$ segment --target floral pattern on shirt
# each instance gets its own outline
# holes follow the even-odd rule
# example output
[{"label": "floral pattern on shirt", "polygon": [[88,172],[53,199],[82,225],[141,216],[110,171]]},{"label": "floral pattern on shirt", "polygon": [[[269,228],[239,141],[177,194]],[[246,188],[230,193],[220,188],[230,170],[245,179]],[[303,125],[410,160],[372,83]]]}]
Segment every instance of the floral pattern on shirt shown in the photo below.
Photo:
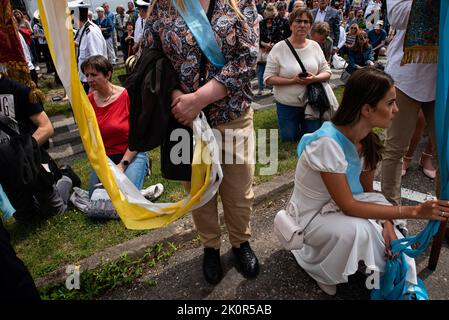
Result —
[{"label": "floral pattern on shirt", "polygon": [[[211,23],[217,41],[225,60],[225,66],[219,70],[207,60],[206,67],[206,81],[214,78],[227,88],[228,96],[212,104],[209,110],[209,122],[212,127],[237,119],[249,107],[253,97],[250,85],[250,81],[255,68],[259,44],[259,35],[258,16],[254,0],[239,0],[239,6],[244,18],[240,21],[226,0],[217,0],[212,16]],[[167,0],[160,0],[155,6],[148,19],[145,26],[143,46],[162,49],[171,62],[178,74],[182,89],[186,93],[195,92],[199,87],[199,69],[202,53],[196,41],[184,20]]]}]

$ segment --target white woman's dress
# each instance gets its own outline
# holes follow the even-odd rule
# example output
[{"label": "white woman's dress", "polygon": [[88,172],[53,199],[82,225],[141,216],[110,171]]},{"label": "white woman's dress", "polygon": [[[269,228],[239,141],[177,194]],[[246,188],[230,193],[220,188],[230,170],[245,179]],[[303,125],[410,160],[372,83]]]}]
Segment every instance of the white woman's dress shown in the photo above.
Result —
[{"label": "white woman's dress", "polygon": [[[384,271],[385,267],[385,242],[382,235],[382,226],[376,220],[366,219],[348,216],[341,212],[332,200],[320,176],[320,172],[345,173],[348,165],[341,147],[336,141],[328,137],[321,137],[307,145],[301,155],[296,168],[294,192],[291,201],[297,206],[300,217],[300,224],[304,227],[317,211],[321,211],[313,220],[306,230],[304,236],[304,248],[292,251],[299,265],[314,279],[319,282],[330,285],[348,282],[348,276],[354,274],[358,269],[360,260],[371,270]],[[390,205],[383,195],[379,193],[363,193],[354,197],[359,201],[380,203]],[[407,281],[412,284],[417,284],[415,260],[406,257],[409,267]],[[398,238],[403,238],[402,234],[395,228],[396,233]]]}]

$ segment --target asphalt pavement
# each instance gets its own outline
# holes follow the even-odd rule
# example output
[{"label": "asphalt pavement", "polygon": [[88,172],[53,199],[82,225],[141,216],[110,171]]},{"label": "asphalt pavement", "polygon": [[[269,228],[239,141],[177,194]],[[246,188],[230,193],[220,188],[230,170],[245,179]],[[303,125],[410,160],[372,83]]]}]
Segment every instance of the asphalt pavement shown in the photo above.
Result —
[{"label": "asphalt pavement", "polygon": [[[147,269],[142,277],[129,285],[117,288],[102,295],[101,300],[121,299],[144,300],[207,300],[212,299],[227,300],[370,300],[370,291],[365,287],[366,276],[360,272],[350,276],[348,283],[337,285],[337,296],[331,297],[322,292],[306,272],[299,267],[291,253],[280,248],[279,244],[273,232],[273,220],[276,213],[285,206],[291,192],[291,188],[257,205],[251,221],[253,237],[250,242],[259,259],[261,271],[257,279],[246,279],[238,271],[227,236],[222,236],[221,256],[225,277],[217,286],[209,285],[204,279],[202,273],[202,248],[196,233],[190,216],[186,216],[183,226],[188,232],[179,237],[173,235],[170,239],[179,249],[164,263],[153,269]],[[431,272],[427,267],[430,246],[424,254],[417,259],[417,269],[428,290],[430,298],[434,300],[449,300],[449,247],[446,241],[441,251],[440,259],[436,271]],[[433,188],[433,181],[423,175],[417,162],[425,141],[424,139],[418,148],[411,166],[403,181],[403,188],[413,189],[421,193],[429,193]],[[425,221],[415,221],[410,220],[408,226],[410,234],[416,234],[425,227]],[[404,204],[417,204],[411,200],[404,200]],[[148,285],[154,281],[156,285]]]}]

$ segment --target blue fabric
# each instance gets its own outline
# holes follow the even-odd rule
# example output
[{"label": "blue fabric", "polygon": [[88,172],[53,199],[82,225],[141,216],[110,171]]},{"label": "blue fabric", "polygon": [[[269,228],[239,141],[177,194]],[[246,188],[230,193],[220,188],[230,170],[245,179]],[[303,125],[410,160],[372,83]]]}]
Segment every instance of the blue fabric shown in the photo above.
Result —
[{"label": "blue fabric", "polygon": [[[386,260],[386,266],[384,274],[380,281],[380,288],[372,290],[371,295],[371,300],[397,300],[412,299],[413,295],[405,295],[413,292],[417,300],[428,300],[429,298],[423,282],[418,277],[418,285],[411,286],[406,282],[407,268],[407,264],[405,258],[405,254],[414,259],[421,254],[425,250],[432,238],[438,231],[440,225],[440,221],[430,221],[425,229],[415,236],[398,239],[391,242],[391,250],[392,254],[399,253],[395,258]],[[418,246],[412,249],[412,246],[417,244]]]},{"label": "blue fabric", "polygon": [[334,139],[340,146],[345,154],[345,158],[348,164],[346,175],[352,194],[358,194],[363,193],[363,188],[360,182],[361,164],[360,158],[355,145],[330,122],[328,121],[323,123],[323,124],[319,130],[311,134],[304,135],[298,145],[298,158],[299,158],[307,145],[312,142],[322,137],[328,137]]},{"label": "blue fabric", "polygon": [[283,141],[299,141],[301,137],[305,134],[314,132],[320,128],[320,120],[309,120],[305,119],[304,115],[305,107],[295,107],[282,104],[283,103],[276,102],[278,122],[282,142]]},{"label": "blue fabric", "polygon": [[370,44],[366,49],[361,52],[357,52],[350,48],[349,51],[348,65],[346,69],[349,73],[352,73],[357,70],[357,66],[363,67],[367,66],[368,61],[373,61],[373,56],[372,47]]},{"label": "blue fabric", "polygon": [[447,35],[449,31],[449,1],[441,1],[440,14],[440,25],[439,29],[440,35],[446,35],[439,37],[439,54],[438,59],[437,84],[435,110],[435,127],[439,161],[441,189],[441,199],[449,200],[449,146],[449,67],[449,38]]},{"label": "blue fabric", "polygon": [[[148,158],[146,152],[141,152],[136,154],[136,155],[126,169],[125,174],[132,183],[140,190],[143,186],[144,179],[148,171],[149,165]],[[90,175],[89,182],[89,196],[90,198],[94,190],[94,186],[100,182],[100,181],[94,170],[92,170]]]},{"label": "blue fabric", "polygon": [[[225,60],[215,38],[215,34],[207,17],[199,1],[193,0],[185,0],[186,8],[186,12],[184,12],[179,8],[177,8],[178,12],[183,18],[189,28],[202,51],[213,65],[218,68],[222,68],[225,64]],[[173,5],[176,7],[176,1],[172,0]]]},{"label": "blue fabric", "polygon": [[14,208],[10,202],[1,185],[0,183],[0,210],[2,211],[3,215],[3,217],[5,220],[9,218],[15,213],[15,209]]},{"label": "blue fabric", "polygon": [[381,29],[379,34],[377,34],[375,29],[374,29],[368,32],[368,34],[369,42],[373,48],[377,47],[382,41],[386,40],[387,35],[385,30]]}]

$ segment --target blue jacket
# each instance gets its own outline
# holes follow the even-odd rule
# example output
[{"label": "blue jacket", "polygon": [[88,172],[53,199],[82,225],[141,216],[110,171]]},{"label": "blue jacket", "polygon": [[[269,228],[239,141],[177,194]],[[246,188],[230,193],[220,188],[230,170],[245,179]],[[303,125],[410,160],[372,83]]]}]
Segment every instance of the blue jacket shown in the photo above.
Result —
[{"label": "blue jacket", "polygon": [[114,28],[113,24],[111,20],[105,17],[101,21],[99,18],[95,20],[95,22],[100,28],[104,28],[108,29],[106,31],[102,30],[102,33],[105,39],[109,39],[111,36],[114,29]]},{"label": "blue jacket", "polygon": [[367,66],[368,62],[369,61],[373,61],[373,57],[372,46],[368,45],[369,46],[360,53],[355,51],[351,48],[349,49],[349,53],[348,66],[346,70],[350,73],[355,72],[353,71],[357,70],[357,66],[362,67],[363,67]]}]

